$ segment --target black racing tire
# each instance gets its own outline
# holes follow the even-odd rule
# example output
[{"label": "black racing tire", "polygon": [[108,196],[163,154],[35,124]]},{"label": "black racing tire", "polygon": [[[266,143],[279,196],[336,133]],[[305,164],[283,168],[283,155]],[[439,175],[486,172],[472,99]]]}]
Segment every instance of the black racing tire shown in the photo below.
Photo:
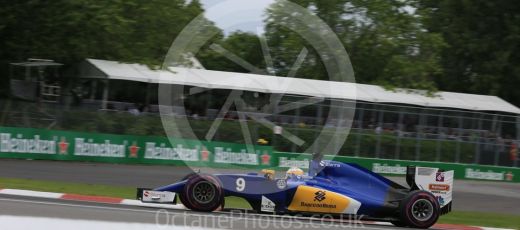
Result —
[{"label": "black racing tire", "polygon": [[436,223],[440,215],[440,206],[435,196],[429,192],[425,191],[413,191],[408,194],[406,198],[401,201],[399,209],[400,218],[400,222],[406,226],[416,228],[421,228],[425,229],[430,227]]},{"label": "black racing tire", "polygon": [[391,221],[391,225],[392,224],[397,227],[407,227],[407,225],[401,221]]},{"label": "black racing tire", "polygon": [[186,183],[182,191],[179,195],[181,202],[189,209],[196,211],[206,212],[210,212],[214,211],[223,206],[224,202],[224,195],[222,187],[218,179],[210,175],[200,174],[191,176]]},{"label": "black racing tire", "polygon": [[184,176],[181,180],[181,181],[186,180],[196,175],[200,175],[197,173],[193,172],[191,173],[190,173]]},{"label": "black racing tire", "polygon": [[[194,176],[198,175],[198,173],[193,172],[191,173],[190,173],[185,176],[180,180],[182,181],[187,180]],[[180,202],[181,200],[181,203],[185,205],[188,202],[185,200],[185,196],[183,196],[179,194],[179,197],[178,195]]]}]

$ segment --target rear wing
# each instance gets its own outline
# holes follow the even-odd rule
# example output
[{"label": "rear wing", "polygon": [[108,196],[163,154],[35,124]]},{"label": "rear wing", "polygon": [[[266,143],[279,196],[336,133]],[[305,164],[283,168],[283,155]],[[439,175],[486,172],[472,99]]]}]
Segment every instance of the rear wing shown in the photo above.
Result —
[{"label": "rear wing", "polygon": [[431,192],[435,196],[439,202],[441,209],[441,214],[445,214],[451,211],[452,203],[453,184],[454,176],[454,170],[446,171],[436,168],[408,166],[407,169],[406,181],[412,190],[423,190]]}]

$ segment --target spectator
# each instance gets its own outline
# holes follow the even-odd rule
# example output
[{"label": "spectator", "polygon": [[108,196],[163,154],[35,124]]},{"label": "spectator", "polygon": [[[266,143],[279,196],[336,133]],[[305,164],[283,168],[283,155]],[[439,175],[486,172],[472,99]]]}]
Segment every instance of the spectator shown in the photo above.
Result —
[{"label": "spectator", "polygon": [[138,110],[136,106],[132,106],[134,107],[128,107],[127,110],[129,113],[135,116],[139,116],[140,115],[140,111]]},{"label": "spectator", "polygon": [[446,139],[447,135],[442,131],[440,131],[439,134],[439,139]]},{"label": "spectator", "polygon": [[381,134],[383,130],[381,126],[378,125],[375,129],[375,133],[379,135]]}]

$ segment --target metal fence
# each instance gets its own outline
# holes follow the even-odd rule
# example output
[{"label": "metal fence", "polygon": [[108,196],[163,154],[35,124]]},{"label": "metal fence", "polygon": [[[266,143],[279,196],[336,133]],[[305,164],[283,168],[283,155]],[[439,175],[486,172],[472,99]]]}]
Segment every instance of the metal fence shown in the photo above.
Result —
[{"label": "metal fence", "polygon": [[[287,132],[303,140],[305,144],[297,145],[283,136],[273,133],[273,129],[258,121],[250,118],[241,119],[236,110],[230,110],[223,119],[212,140],[246,144],[243,133],[243,124],[247,125],[251,137],[255,142],[262,140],[276,150],[294,152],[312,151],[311,145],[320,134],[328,133],[332,138],[339,127],[346,132],[350,131],[346,140],[336,144],[341,145],[340,155],[374,158],[443,162],[472,163],[488,165],[518,166],[518,117],[506,114],[480,112],[369,103],[353,103],[339,104],[349,110],[355,110],[352,116],[342,117],[327,116],[332,107],[339,105],[332,100],[323,100],[317,103],[293,96],[284,96],[281,103],[298,105],[295,110],[277,114],[262,114],[255,107],[243,112],[253,116],[264,117]],[[48,103],[36,103],[8,100],[0,100],[0,126],[35,128],[137,135],[166,135],[157,106],[142,112],[137,106],[127,103],[121,106],[116,102],[112,102],[115,106],[110,110],[95,109],[95,101],[87,105],[70,106]],[[218,117],[220,104],[214,103],[201,109],[189,110],[189,103],[186,108],[173,108],[174,113],[167,115],[180,121],[177,125],[180,130],[192,133],[195,138],[204,139]],[[205,100],[196,100],[200,104],[204,104]]]}]

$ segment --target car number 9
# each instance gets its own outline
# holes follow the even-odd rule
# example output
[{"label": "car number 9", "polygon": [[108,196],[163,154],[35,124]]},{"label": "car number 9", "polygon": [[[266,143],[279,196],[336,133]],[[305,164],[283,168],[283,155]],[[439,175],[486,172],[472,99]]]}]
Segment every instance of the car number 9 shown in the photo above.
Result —
[{"label": "car number 9", "polygon": [[244,179],[245,178],[237,178],[236,183],[236,190],[239,191],[244,191],[245,187],[246,187],[246,183]]}]

